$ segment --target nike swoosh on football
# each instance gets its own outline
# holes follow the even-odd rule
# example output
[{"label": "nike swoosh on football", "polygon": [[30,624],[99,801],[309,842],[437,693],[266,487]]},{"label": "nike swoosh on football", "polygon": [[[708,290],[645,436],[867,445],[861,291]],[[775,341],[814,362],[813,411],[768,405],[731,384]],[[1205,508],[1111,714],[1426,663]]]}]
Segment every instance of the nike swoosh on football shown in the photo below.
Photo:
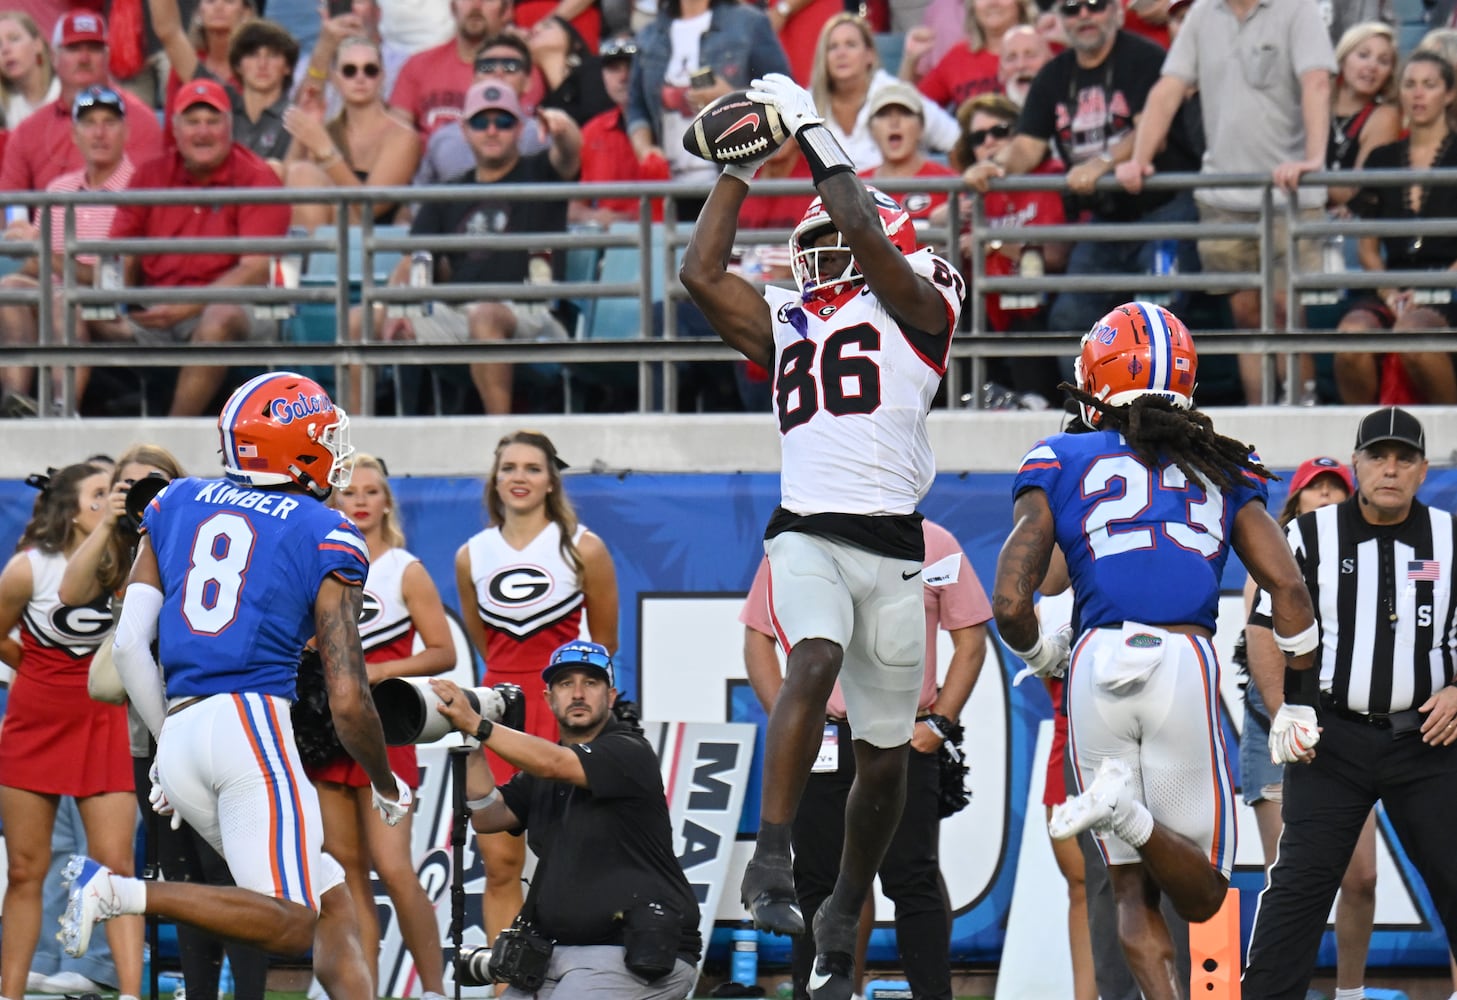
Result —
[{"label": "nike swoosh on football", "polygon": [[759,120],[759,114],[750,112],[731,125],[718,136],[718,142],[722,143],[726,140],[728,136],[746,125],[752,128],[757,127]]},{"label": "nike swoosh on football", "polygon": [[902,579],[908,581],[917,576],[921,575],[922,571],[918,569],[909,573],[905,572],[901,572]]},{"label": "nike swoosh on football", "polygon": [[817,991],[829,983],[831,976],[827,974],[822,974],[817,970],[813,970],[810,974],[808,980],[808,987],[811,992]]}]

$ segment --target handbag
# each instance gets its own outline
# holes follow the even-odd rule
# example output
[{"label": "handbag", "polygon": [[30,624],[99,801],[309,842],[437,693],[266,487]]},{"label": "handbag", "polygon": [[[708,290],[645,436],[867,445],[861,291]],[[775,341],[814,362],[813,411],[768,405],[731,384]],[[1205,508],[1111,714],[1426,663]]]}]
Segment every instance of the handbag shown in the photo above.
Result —
[{"label": "handbag", "polygon": [[[88,694],[92,700],[109,704],[121,705],[127,702],[127,694],[113,659],[114,626],[105,635],[93,654],[88,669]],[[112,612],[114,621],[119,621],[122,613],[122,601],[113,601]]]}]

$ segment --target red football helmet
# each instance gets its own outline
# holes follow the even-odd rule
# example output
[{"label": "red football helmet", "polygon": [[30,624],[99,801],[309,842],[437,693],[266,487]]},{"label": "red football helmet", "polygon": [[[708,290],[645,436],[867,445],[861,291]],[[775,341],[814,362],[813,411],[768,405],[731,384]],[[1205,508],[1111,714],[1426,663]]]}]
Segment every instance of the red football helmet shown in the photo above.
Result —
[{"label": "red football helmet", "polygon": [[[1192,407],[1197,371],[1197,356],[1192,337],[1182,321],[1165,308],[1145,302],[1130,302],[1116,308],[1095,323],[1082,339],[1080,354],[1075,363],[1075,381],[1079,388],[1111,406],[1125,405],[1140,396],[1152,394],[1167,399],[1182,410]],[[1086,404],[1080,404],[1082,419],[1091,427],[1097,426],[1102,416]]]},{"label": "red football helmet", "polygon": [[[863,275],[820,198],[816,197],[810,204],[791,236],[792,269],[803,296],[809,296],[823,288],[843,284],[847,287],[863,282]],[[917,240],[914,225],[909,215],[899,203],[873,186],[866,186],[878,213],[883,230],[892,243],[906,256],[917,250]],[[836,232],[835,244],[817,247],[813,243],[828,232]],[[836,269],[842,258],[845,263]]]},{"label": "red football helmet", "polygon": [[294,372],[272,372],[252,378],[230,396],[218,419],[225,473],[229,478],[250,486],[275,486],[296,482],[321,500],[333,487],[345,487],[351,482],[353,448],[349,442],[349,419],[317,382]]}]

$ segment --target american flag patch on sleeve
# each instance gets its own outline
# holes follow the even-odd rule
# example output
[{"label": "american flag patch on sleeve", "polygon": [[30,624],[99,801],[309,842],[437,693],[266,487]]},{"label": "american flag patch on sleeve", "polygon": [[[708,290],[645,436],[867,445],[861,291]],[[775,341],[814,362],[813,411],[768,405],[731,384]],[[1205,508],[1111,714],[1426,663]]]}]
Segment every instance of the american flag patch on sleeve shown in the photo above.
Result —
[{"label": "american flag patch on sleeve", "polygon": [[1406,578],[1409,581],[1438,581],[1441,570],[1441,563],[1436,560],[1413,560],[1408,562]]}]

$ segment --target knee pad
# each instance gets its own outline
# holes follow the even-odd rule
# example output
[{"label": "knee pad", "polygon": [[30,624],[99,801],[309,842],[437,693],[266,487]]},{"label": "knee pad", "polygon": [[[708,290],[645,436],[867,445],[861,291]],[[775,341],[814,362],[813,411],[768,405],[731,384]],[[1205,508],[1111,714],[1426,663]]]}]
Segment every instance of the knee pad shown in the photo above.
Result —
[{"label": "knee pad", "polygon": [[871,647],[878,659],[888,666],[921,668],[924,660],[924,638],[925,634],[923,598],[918,589],[914,596],[908,595],[882,607],[871,621],[873,632]]}]

